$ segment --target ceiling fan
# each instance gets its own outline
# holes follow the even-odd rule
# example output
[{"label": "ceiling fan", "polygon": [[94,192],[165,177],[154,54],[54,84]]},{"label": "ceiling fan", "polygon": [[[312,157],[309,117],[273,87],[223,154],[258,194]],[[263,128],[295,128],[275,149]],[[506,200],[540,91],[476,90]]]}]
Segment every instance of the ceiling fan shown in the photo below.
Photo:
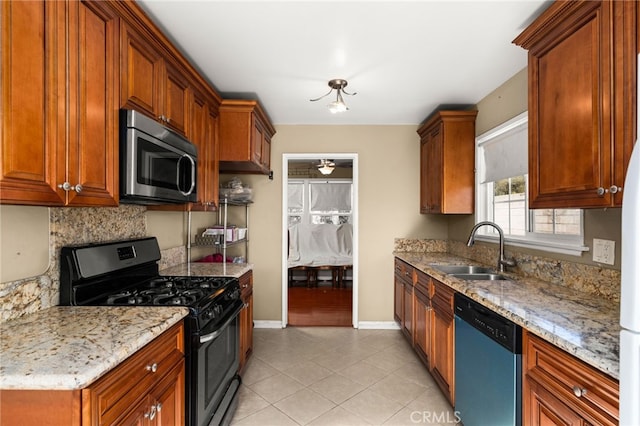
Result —
[{"label": "ceiling fan", "polygon": [[317,166],[318,170],[324,175],[330,175],[333,171],[336,165],[335,164],[332,160],[322,159],[321,159],[319,164]]}]

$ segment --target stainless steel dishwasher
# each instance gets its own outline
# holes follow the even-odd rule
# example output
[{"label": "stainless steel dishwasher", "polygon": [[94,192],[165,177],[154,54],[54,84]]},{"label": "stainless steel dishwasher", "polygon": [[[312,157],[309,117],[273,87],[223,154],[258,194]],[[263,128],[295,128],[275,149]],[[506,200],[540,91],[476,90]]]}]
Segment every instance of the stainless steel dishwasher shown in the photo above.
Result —
[{"label": "stainless steel dishwasher", "polygon": [[521,426],[521,366],[522,332],[519,326],[467,297],[456,292],[454,301],[455,311],[455,410],[465,426]]}]

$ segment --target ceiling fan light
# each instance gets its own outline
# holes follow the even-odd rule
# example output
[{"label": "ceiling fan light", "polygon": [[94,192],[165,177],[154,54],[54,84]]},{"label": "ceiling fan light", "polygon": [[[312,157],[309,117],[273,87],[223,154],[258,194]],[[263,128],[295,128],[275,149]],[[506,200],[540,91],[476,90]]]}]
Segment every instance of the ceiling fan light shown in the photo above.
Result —
[{"label": "ceiling fan light", "polygon": [[324,160],[320,160],[320,165],[318,165],[318,169],[322,175],[330,175],[333,171],[335,167],[335,163],[329,160],[323,159]]},{"label": "ceiling fan light", "polygon": [[334,168],[335,167],[330,166],[325,164],[324,166],[318,168],[321,174],[325,175],[329,175],[333,172]]},{"label": "ceiling fan light", "polygon": [[340,100],[336,100],[328,104],[328,107],[330,112],[336,114],[334,113],[344,112],[348,110],[347,106],[344,102]]}]

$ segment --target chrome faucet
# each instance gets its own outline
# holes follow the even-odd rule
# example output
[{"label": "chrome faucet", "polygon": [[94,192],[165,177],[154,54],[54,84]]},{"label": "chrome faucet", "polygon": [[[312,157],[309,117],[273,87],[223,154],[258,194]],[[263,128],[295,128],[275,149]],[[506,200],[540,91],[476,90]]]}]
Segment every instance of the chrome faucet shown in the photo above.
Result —
[{"label": "chrome faucet", "polygon": [[490,221],[483,221],[478,223],[472,228],[467,244],[470,248],[475,242],[475,236],[477,229],[481,227],[486,225],[494,227],[498,231],[499,235],[499,251],[498,268],[500,272],[505,272],[505,267],[510,266],[512,267],[516,265],[515,259],[511,258],[507,259],[504,252],[504,234],[502,228],[495,223]]}]

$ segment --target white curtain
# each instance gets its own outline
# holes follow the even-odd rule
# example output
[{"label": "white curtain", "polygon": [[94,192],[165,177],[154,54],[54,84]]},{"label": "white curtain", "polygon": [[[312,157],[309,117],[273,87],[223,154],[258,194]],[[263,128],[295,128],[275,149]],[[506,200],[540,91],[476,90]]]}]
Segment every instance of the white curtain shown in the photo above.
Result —
[{"label": "white curtain", "polygon": [[303,197],[304,183],[288,183],[288,208],[290,212],[295,212],[303,210]]},{"label": "white curtain", "polygon": [[478,143],[480,159],[484,165],[483,172],[480,177],[480,182],[483,183],[497,181],[511,177],[520,176],[528,173],[528,128],[526,119],[520,121],[514,126],[505,128],[488,138],[483,142]]},{"label": "white curtain", "polygon": [[340,183],[314,183],[310,183],[310,211],[315,212],[340,211],[350,211],[352,203],[352,196],[351,192],[352,184],[344,182]]}]

